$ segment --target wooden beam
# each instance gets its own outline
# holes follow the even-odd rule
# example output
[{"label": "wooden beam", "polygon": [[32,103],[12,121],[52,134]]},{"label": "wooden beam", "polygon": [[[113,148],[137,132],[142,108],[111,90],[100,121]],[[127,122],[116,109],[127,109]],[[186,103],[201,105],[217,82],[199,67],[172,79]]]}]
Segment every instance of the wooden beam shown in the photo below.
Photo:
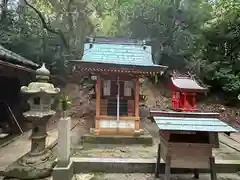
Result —
[{"label": "wooden beam", "polygon": [[217,180],[216,169],[215,163],[215,159],[212,155],[209,159],[210,169],[211,180]]},{"label": "wooden beam", "polygon": [[194,171],[194,179],[199,179],[199,170],[197,169],[192,170]]},{"label": "wooden beam", "polygon": [[161,153],[161,145],[159,142],[158,147],[157,156],[156,160],[155,171],[155,177],[158,178],[159,178],[160,168]]},{"label": "wooden beam", "polygon": [[170,180],[171,179],[170,175],[171,177],[171,157],[168,153],[166,156],[165,167],[165,173],[164,180]]},{"label": "wooden beam", "polygon": [[[135,85],[135,116],[138,117],[139,117],[139,99],[140,89],[140,85],[139,78],[136,78]],[[135,125],[135,129],[138,130],[140,129],[140,120],[136,120]]]},{"label": "wooden beam", "polygon": [[100,76],[97,76],[96,87],[96,117],[95,126],[96,130],[99,130],[100,127],[99,120],[96,118],[100,116],[100,104],[101,88],[101,80]]},{"label": "wooden beam", "polygon": [[0,60],[0,65],[6,66],[12,68],[24,71],[32,73],[33,73],[37,72],[33,69],[29,68],[19,65],[14,64],[7,62],[6,62],[2,60]]},{"label": "wooden beam", "polygon": [[126,136],[137,136],[142,134],[138,132],[135,132],[135,130],[131,128],[119,128],[118,132],[116,129],[117,128],[100,128],[97,135],[108,135],[112,136],[116,135],[117,137],[117,135]]},{"label": "wooden beam", "polygon": [[[99,120],[115,120],[118,118],[115,116],[105,116],[99,115],[101,116],[96,116],[96,119]],[[120,116],[120,120],[140,120],[140,118],[139,117],[131,116]]]}]

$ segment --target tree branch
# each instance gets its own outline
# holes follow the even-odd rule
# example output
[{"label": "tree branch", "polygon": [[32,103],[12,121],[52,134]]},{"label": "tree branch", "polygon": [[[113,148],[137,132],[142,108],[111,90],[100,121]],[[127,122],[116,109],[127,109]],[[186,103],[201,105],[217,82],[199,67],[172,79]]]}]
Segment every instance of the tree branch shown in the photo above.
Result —
[{"label": "tree branch", "polygon": [[43,28],[50,32],[54,34],[59,35],[65,47],[65,48],[69,49],[69,46],[66,39],[65,38],[64,33],[63,35],[62,31],[58,30],[56,30],[48,26],[45,20],[45,19],[41,13],[41,12],[37,10],[34,6],[28,3],[27,0],[24,0],[27,6],[29,6],[39,17],[41,21]]}]

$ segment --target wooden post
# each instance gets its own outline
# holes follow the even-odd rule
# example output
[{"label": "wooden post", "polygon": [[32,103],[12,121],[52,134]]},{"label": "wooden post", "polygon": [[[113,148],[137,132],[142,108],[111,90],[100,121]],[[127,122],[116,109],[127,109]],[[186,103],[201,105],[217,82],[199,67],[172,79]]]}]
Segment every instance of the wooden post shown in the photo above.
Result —
[{"label": "wooden post", "polygon": [[166,156],[165,169],[165,175],[164,180],[170,180],[171,179],[170,175],[171,177],[171,156],[169,155]]},{"label": "wooden post", "polygon": [[210,168],[211,180],[217,180],[216,172],[215,159],[212,155],[209,159]]},{"label": "wooden post", "polygon": [[187,95],[186,93],[183,93],[184,97],[183,102],[183,108],[185,111],[186,107]]},{"label": "wooden post", "polygon": [[196,94],[194,92],[192,95],[192,99],[193,109],[196,110]]},{"label": "wooden post", "polygon": [[137,120],[135,122],[135,130],[139,130],[140,128],[139,112],[139,102],[140,86],[139,79],[137,76],[135,83],[135,117],[137,117]]},{"label": "wooden post", "polygon": [[158,147],[157,156],[155,168],[155,177],[158,178],[159,178],[160,165],[161,155],[161,145],[159,142]]},{"label": "wooden post", "polygon": [[117,134],[119,131],[119,125],[120,121],[119,123],[120,119],[120,87],[119,76],[117,76],[117,124],[116,122],[117,126],[117,129],[116,127]]},{"label": "wooden post", "polygon": [[194,169],[193,172],[194,170],[194,179],[199,179],[199,173],[198,169]]},{"label": "wooden post", "polygon": [[172,107],[173,109],[176,108],[176,92],[174,90],[172,93]]},{"label": "wooden post", "polygon": [[98,116],[99,117],[100,115],[100,104],[101,88],[101,80],[100,76],[97,76],[96,87],[96,114],[95,127],[97,131],[96,132],[97,135],[100,127]]}]

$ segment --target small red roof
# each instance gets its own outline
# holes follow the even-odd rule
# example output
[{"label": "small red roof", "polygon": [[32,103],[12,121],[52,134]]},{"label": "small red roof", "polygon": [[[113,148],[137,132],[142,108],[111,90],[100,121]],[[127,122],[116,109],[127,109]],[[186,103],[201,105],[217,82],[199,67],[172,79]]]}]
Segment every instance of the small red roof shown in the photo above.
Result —
[{"label": "small red roof", "polygon": [[192,77],[187,77],[188,76],[184,77],[172,77],[171,79],[173,87],[173,88],[181,91],[190,92],[204,92],[208,91],[208,89],[199,85],[197,81]]}]

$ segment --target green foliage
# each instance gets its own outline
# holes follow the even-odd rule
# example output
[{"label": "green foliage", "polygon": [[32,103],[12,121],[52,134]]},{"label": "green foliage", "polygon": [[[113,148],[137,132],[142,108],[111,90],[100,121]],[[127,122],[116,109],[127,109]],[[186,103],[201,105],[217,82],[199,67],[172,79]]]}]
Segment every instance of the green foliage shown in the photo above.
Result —
[{"label": "green foliage", "polygon": [[11,50],[37,63],[45,62],[53,74],[56,74],[64,77],[66,74],[68,59],[81,59],[83,51],[83,44],[87,36],[92,32],[93,28],[90,20],[87,16],[92,13],[88,6],[89,2],[85,1],[70,0],[68,1],[46,0],[42,0],[38,1],[34,0],[26,0],[33,7],[31,7],[24,3],[16,8],[8,9],[7,15],[5,17],[1,22],[0,31],[0,41],[2,45]]},{"label": "green foliage", "polygon": [[[135,2],[135,4],[129,8],[129,24],[128,26],[132,37],[145,39],[149,39],[153,48],[154,59],[156,63],[167,65],[171,68],[176,69],[182,69],[186,67],[189,58],[191,58],[193,50],[197,46],[196,41],[199,37],[200,26],[205,20],[209,18],[208,14],[210,13],[209,9],[211,9],[210,5],[205,3],[199,0],[193,2],[188,0],[178,1],[154,0],[148,1],[140,0]],[[198,8],[203,7],[205,8]]]},{"label": "green foliage", "polygon": [[72,103],[68,96],[64,95],[63,94],[60,98],[60,102],[61,108],[62,111],[66,111],[70,109],[72,104]]},{"label": "green foliage", "polygon": [[[64,1],[52,0],[27,0],[36,10],[23,3],[16,8],[5,8],[10,6],[4,5],[4,13],[0,14],[0,40],[2,45],[11,50],[37,63],[45,62],[53,73],[58,75],[65,76],[67,68],[67,63],[69,59],[81,59],[84,41],[88,35],[107,36],[127,36],[139,39],[146,39],[149,44],[152,45],[153,57],[156,63],[161,64],[168,65],[170,69],[189,70],[194,72],[203,79],[207,84],[211,86],[213,91],[223,91],[228,99],[235,98],[240,91],[240,22],[240,0],[220,0],[211,2],[207,0],[177,0],[173,1],[165,0],[95,0],[90,1],[84,0],[68,0]],[[42,20],[37,12],[44,18]],[[23,2],[26,0],[21,0],[18,2]]]},{"label": "green foliage", "polygon": [[205,68],[203,69],[204,77],[214,89],[219,89],[226,93],[228,99],[236,99],[237,94],[240,93],[240,79],[239,75],[240,69],[240,48],[239,44],[240,38],[240,2],[236,0],[221,0],[217,2],[214,8],[213,14],[213,18],[204,25],[203,28],[204,41],[202,49],[202,58],[205,60],[203,64]]}]

